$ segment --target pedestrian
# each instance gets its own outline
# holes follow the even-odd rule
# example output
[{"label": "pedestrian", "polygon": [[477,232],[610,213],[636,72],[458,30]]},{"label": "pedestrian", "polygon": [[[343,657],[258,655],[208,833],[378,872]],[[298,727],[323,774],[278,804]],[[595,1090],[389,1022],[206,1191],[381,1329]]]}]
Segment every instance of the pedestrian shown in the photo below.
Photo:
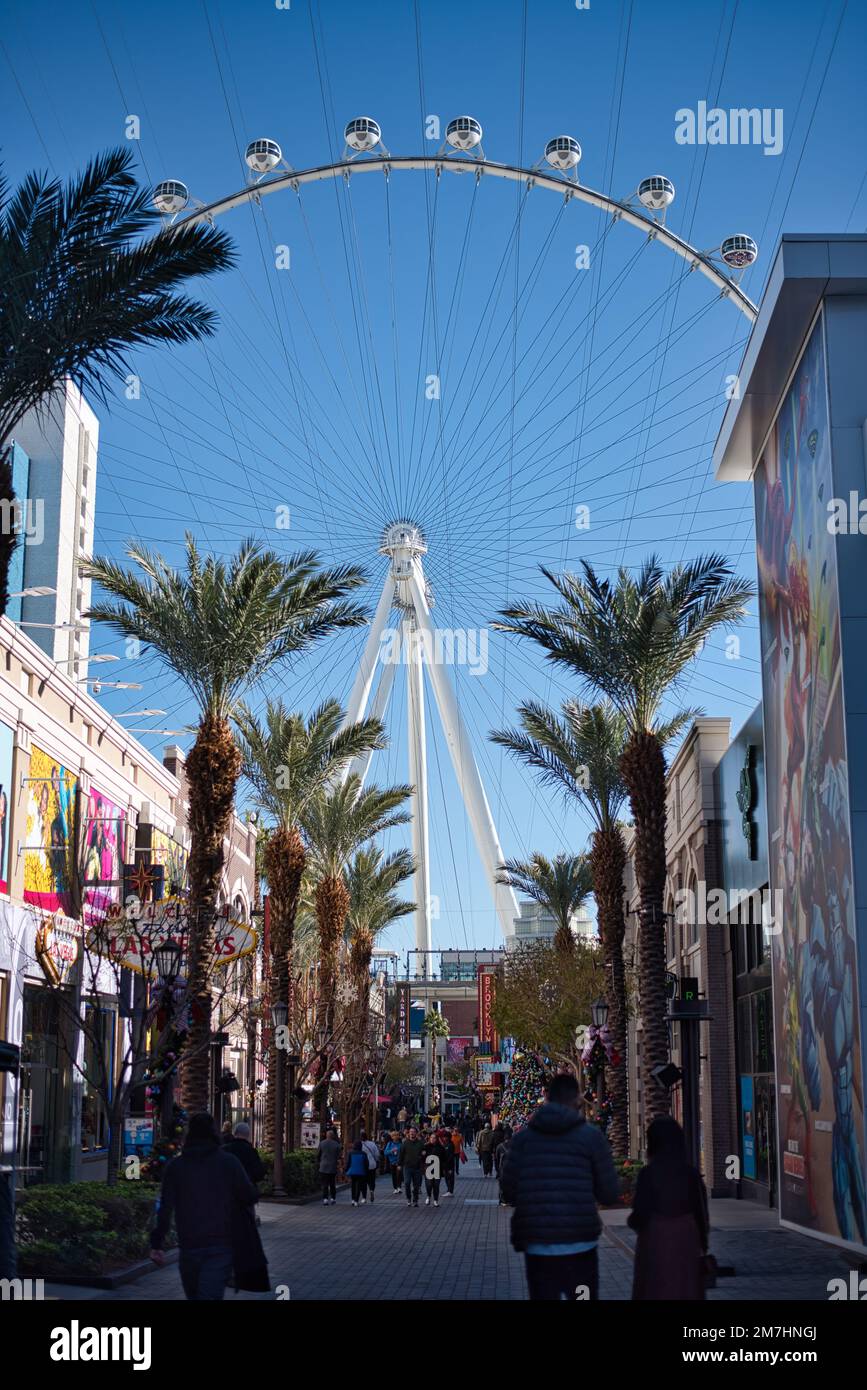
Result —
[{"label": "pedestrian", "polygon": [[493,1158],[495,1173],[499,1181],[500,1176],[500,1172],[504,1149],[505,1149],[512,1137],[512,1130],[510,1126],[504,1126],[502,1127],[498,1125],[494,1133]]},{"label": "pedestrian", "polygon": [[511,1241],[516,1250],[524,1252],[530,1300],[536,1301],[574,1300],[577,1296],[598,1299],[598,1238],[602,1227],[596,1203],[612,1205],[619,1199],[620,1185],[608,1142],[598,1126],[586,1122],[580,1108],[578,1081],[572,1074],[555,1075],[547,1090],[547,1101],[535,1110],[526,1126],[512,1138],[501,1172],[501,1198],[514,1209],[511,1225]]},{"label": "pedestrian", "polygon": [[397,1114],[398,1129],[401,1134],[404,1132],[409,1118],[408,1112],[404,1104],[402,1105]]},{"label": "pedestrian", "polygon": [[352,1150],[349,1155],[346,1171],[350,1179],[352,1205],[357,1207],[360,1203],[365,1204],[368,1185],[369,1167],[369,1161],[368,1156],[363,1147],[361,1139],[354,1141]]},{"label": "pedestrian", "polygon": [[423,1146],[421,1153],[426,1195],[425,1205],[439,1206],[440,1186],[448,1156],[446,1146],[442,1143],[438,1133],[434,1132],[427,1140]]},{"label": "pedestrian", "polygon": [[220,1141],[223,1146],[231,1142],[233,1136],[232,1129],[232,1124],[231,1120],[227,1120],[222,1123],[221,1130]]},{"label": "pedestrian", "polygon": [[510,1149],[513,1136],[513,1130],[508,1124],[505,1128],[505,1136],[503,1141],[498,1147],[495,1154],[495,1165],[498,1179],[500,1183],[500,1192],[499,1205],[504,1206],[507,1204],[502,1194],[502,1170]]},{"label": "pedestrian", "polygon": [[326,1132],[326,1137],[320,1142],[317,1148],[319,1172],[322,1185],[323,1199],[323,1204],[336,1204],[336,1183],[338,1168],[342,1150],[334,1128],[329,1128]]},{"label": "pedestrian", "polygon": [[449,1126],[445,1126],[437,1133],[437,1138],[443,1148],[442,1177],[445,1183],[445,1191],[444,1196],[454,1196],[454,1189],[457,1159],[454,1147],[452,1142],[453,1134]]},{"label": "pedestrian", "polygon": [[245,1122],[239,1122],[235,1126],[233,1131],[228,1140],[224,1139],[223,1144],[225,1151],[237,1157],[251,1182],[257,1184],[266,1176],[266,1169],[257,1150],[250,1141],[250,1126]]},{"label": "pedestrian", "polygon": [[661,1117],[651,1122],[647,1134],[648,1163],[639,1173],[628,1225],[638,1233],[634,1267],[632,1300],[701,1301],[705,1298],[705,1257],[708,1249],[709,1223],[706,1188],[698,1170],[688,1162],[684,1132],[672,1117]]},{"label": "pedestrian", "polygon": [[185,1297],[190,1301],[220,1301],[235,1269],[237,1287],[250,1287],[246,1282],[238,1283],[239,1264],[245,1275],[251,1266],[250,1248],[241,1249],[239,1218],[245,1218],[252,1230],[252,1241],[267,1280],[267,1266],[253,1221],[253,1209],[259,1195],[238,1159],[220,1146],[212,1114],[196,1113],[190,1119],[181,1154],[167,1163],[160,1191],[158,1215],[151,1237],[150,1258],[161,1267],[166,1260],[162,1247],[174,1216],[179,1246],[179,1270]]},{"label": "pedestrian", "polygon": [[400,1160],[401,1144],[399,1131],[395,1130],[391,1132],[384,1146],[384,1154],[391,1176],[393,1188],[393,1194],[396,1195],[401,1191],[402,1183]]},{"label": "pedestrian", "polygon": [[492,1174],[493,1162],[493,1152],[494,1134],[489,1121],[478,1134],[476,1148],[484,1177],[488,1177]]},{"label": "pedestrian", "polygon": [[411,1125],[401,1146],[399,1160],[403,1175],[407,1205],[418,1207],[422,1176],[422,1150],[424,1142],[420,1136],[418,1127]]},{"label": "pedestrian", "polygon": [[376,1180],[380,1159],[380,1149],[376,1142],[368,1138],[363,1129],[360,1135],[362,1146],[368,1160],[367,1188],[371,1205],[374,1201]]}]

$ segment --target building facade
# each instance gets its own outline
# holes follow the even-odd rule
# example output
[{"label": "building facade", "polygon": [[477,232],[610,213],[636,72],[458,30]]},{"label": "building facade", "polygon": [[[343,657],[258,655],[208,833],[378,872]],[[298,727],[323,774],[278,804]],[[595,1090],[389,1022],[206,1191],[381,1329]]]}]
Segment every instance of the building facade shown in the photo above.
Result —
[{"label": "building facade", "polygon": [[[21,1047],[20,1074],[0,1075],[0,1164],[15,1166],[20,1183],[106,1178],[110,1138],[105,1102],[129,1063],[131,972],[96,958],[87,948],[88,931],[111,906],[122,903],[125,866],[161,866],[167,889],[183,886],[188,841],[183,784],[171,755],[168,766],[156,759],[17,625],[2,617],[0,621],[0,1037]],[[222,896],[249,923],[256,830],[236,820],[226,844]],[[246,1086],[249,1035],[233,1026],[224,1045],[215,1049],[215,1080],[230,1067]],[[241,960],[233,965],[219,1004],[236,1018],[242,1015],[251,968]],[[108,1089],[95,1079],[108,1075]]]},{"label": "building facade", "polygon": [[93,552],[99,421],[78,389],[69,381],[42,409],[29,411],[15,428],[13,446],[15,493],[22,510],[22,543],[16,552],[13,590],[44,588],[51,591],[14,600],[8,616],[25,624],[32,638],[71,678],[84,680],[88,674],[90,623],[83,617],[90,605],[91,583],[81,574],[81,559]]}]

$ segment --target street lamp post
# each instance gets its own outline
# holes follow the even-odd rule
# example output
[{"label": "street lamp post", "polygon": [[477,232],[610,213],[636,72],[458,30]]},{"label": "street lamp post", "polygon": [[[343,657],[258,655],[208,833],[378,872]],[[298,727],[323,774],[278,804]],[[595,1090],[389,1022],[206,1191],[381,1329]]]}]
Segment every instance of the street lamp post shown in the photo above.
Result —
[{"label": "street lamp post", "polygon": [[[599,1033],[606,1026],[609,1014],[609,1006],[606,1000],[599,997],[591,1006],[591,1018],[594,1026]],[[599,1038],[602,1058],[599,1069],[597,1108],[597,1114],[601,1122],[602,1114],[602,1108],[605,1098],[605,1050],[604,1045]]]},{"label": "street lamp post", "polygon": [[[180,970],[182,957],[182,948],[173,941],[167,940],[155,949],[154,956],[158,981],[163,993],[163,1003],[171,1027],[172,991]],[[160,1109],[160,1131],[164,1136],[168,1131],[171,1123],[174,1093],[174,1068],[171,1073],[164,1076],[161,1086]]]},{"label": "street lamp post", "polygon": [[[277,1197],[285,1196],[283,1164],[284,1154],[284,1103],[283,1050],[278,1043],[275,1047],[276,1071],[274,1081],[274,1099],[275,1109],[274,1142],[273,1195]],[[286,1026],[288,1015],[288,1005],[284,1002],[273,1004],[271,1009],[272,1023],[275,1031]]]}]

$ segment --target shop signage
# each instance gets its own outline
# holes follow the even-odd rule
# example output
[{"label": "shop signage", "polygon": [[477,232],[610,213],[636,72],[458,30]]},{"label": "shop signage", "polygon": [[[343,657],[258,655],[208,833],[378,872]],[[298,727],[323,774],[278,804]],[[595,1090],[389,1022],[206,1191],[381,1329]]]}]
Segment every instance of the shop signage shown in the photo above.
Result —
[{"label": "shop signage", "polygon": [[[399,1049],[408,1048],[410,1041],[410,985],[408,981],[404,981],[397,984],[396,999],[396,1008],[397,1016],[396,1023],[397,1045]],[[404,1051],[398,1055],[406,1055]]]},{"label": "shop signage", "polygon": [[316,1149],[320,1141],[320,1126],[319,1122],[303,1122],[301,1126],[301,1149]]},{"label": "shop signage", "polygon": [[79,925],[57,913],[54,917],[45,918],[35,933],[34,946],[35,956],[49,984],[56,987],[64,982],[77,961],[80,949],[81,929]]},{"label": "shop signage", "polygon": [[154,1122],[152,1117],[135,1117],[131,1116],[124,1119],[124,1153],[137,1155],[143,1157],[149,1154],[153,1148],[154,1136]]},{"label": "shop signage", "polygon": [[484,1077],[489,1077],[500,1073],[508,1074],[511,1070],[511,1064],[502,1062],[490,1061],[485,1060],[478,1063],[479,1074]]},{"label": "shop signage", "polygon": [[479,1039],[481,1044],[490,1043],[493,1047],[495,1036],[492,1014],[494,1000],[495,984],[494,978],[495,967],[488,965],[479,965],[478,970],[478,999]]},{"label": "shop signage", "polygon": [[[171,941],[185,951],[188,945],[190,908],[187,900],[175,897],[137,905],[134,913],[117,906],[108,913],[102,926],[89,934],[88,946],[105,954],[125,968],[147,975],[154,971],[154,951]],[[248,924],[220,914],[215,920],[215,967],[223,966],[254,951],[257,944],[257,932]]]}]

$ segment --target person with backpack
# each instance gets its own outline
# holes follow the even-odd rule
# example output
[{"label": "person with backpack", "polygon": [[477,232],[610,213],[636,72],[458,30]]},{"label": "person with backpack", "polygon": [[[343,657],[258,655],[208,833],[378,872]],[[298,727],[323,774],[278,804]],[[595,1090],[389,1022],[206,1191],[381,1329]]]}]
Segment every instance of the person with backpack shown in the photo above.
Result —
[{"label": "person with backpack", "polygon": [[370,1203],[373,1204],[374,1200],[376,1181],[381,1156],[379,1147],[374,1140],[368,1138],[366,1134],[362,1129],[360,1136],[361,1143],[368,1160],[367,1187]]}]

